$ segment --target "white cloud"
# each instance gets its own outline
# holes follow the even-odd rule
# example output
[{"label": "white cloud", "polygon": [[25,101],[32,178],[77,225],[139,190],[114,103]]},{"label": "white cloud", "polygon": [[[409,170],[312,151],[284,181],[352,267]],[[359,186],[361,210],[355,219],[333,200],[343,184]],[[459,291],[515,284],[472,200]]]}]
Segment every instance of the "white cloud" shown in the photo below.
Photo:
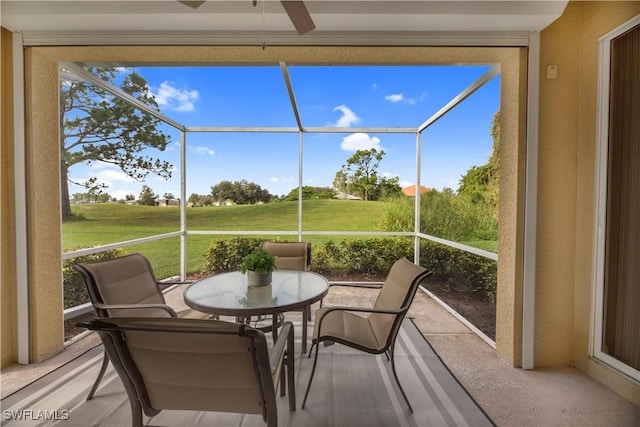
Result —
[{"label": "white cloud", "polygon": [[196,90],[180,89],[175,87],[173,82],[167,81],[161,83],[156,93],[151,87],[150,90],[155,97],[156,101],[160,107],[165,107],[172,110],[180,112],[187,112],[195,110],[194,102],[199,99],[199,92]]},{"label": "white cloud", "polygon": [[413,105],[417,104],[419,102],[423,102],[427,98],[427,94],[423,93],[417,98],[409,98],[405,97],[403,93],[398,93],[396,94],[392,94],[385,96],[385,100],[386,100],[392,103],[397,103],[402,102]]},{"label": "white cloud", "polygon": [[402,101],[404,98],[402,93],[397,93],[399,94],[393,94],[385,96],[385,99],[393,103],[396,103]]},{"label": "white cloud", "polygon": [[341,111],[342,115],[333,126],[340,127],[349,127],[359,122],[360,122],[360,118],[348,107],[343,104],[334,108],[333,111]]},{"label": "white cloud", "polygon": [[273,177],[273,176],[269,178],[270,181],[274,183],[282,182],[285,183],[290,183],[294,181],[294,178],[292,177]]},{"label": "white cloud", "polygon": [[195,151],[200,154],[204,154],[206,155],[213,156],[215,155],[215,151],[214,150],[207,147],[201,146],[195,148]]},{"label": "white cloud", "polygon": [[167,144],[166,151],[172,151],[180,148],[181,144],[181,143],[176,141],[172,143],[168,145]]},{"label": "white cloud", "polygon": [[380,143],[380,139],[377,137],[372,137],[365,133],[354,133],[347,136],[342,139],[341,148],[346,151],[368,150],[369,149],[374,148],[377,150],[381,150]]},{"label": "white cloud", "polygon": [[103,182],[110,185],[114,182],[118,182],[133,183],[137,181],[131,177],[120,170],[108,169],[104,169],[99,172],[96,175],[99,181]]},{"label": "white cloud", "polygon": [[94,177],[97,179],[97,183],[109,186],[113,185],[114,182],[121,183],[135,183],[137,181],[125,173],[117,166],[103,162],[96,161],[86,165],[87,169],[83,172],[89,176],[87,177],[74,176],[72,179],[77,182],[86,182],[90,177]]}]

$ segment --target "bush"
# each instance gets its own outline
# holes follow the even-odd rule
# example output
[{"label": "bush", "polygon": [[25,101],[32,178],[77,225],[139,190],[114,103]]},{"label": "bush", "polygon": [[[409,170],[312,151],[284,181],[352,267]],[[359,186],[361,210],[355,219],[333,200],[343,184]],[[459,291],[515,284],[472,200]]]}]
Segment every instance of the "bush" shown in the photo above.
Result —
[{"label": "bush", "polygon": [[[498,226],[497,221],[490,206],[485,204],[473,203],[470,197],[455,194],[449,190],[441,191],[433,190],[421,196],[420,219],[420,229],[423,233],[458,242],[481,240],[488,240],[493,241],[497,240]],[[383,226],[386,231],[412,231],[414,227],[414,216],[415,208],[413,198],[397,199],[390,207],[383,221]]]},{"label": "bush", "polygon": [[339,274],[374,274],[383,275],[387,273],[395,261],[403,256],[413,260],[413,240],[409,238],[373,238],[371,239],[346,239],[338,242],[330,241],[322,245],[313,247],[312,262],[312,270],[320,272],[331,272]]},{"label": "bush", "polygon": [[484,292],[494,302],[497,290],[497,263],[492,260],[470,253],[457,249],[439,244],[435,242],[422,240],[420,248],[420,254],[421,260],[420,264],[434,271],[436,276],[471,290]]},{"label": "bush", "polygon": [[[118,248],[93,254],[67,259],[63,261],[63,283],[64,309],[66,309],[90,302],[89,296],[87,292],[85,283],[79,272],[74,268],[74,264],[91,262],[116,258],[122,255],[122,249]],[[84,248],[72,248],[73,251]]]},{"label": "bush", "polygon": [[259,246],[263,239],[239,237],[230,239],[213,240],[204,255],[205,261],[205,272],[211,273],[218,272],[236,271],[240,269],[244,257],[255,251]]},{"label": "bush", "polygon": [[[410,260],[414,259],[413,238],[401,237],[395,238],[347,239],[337,241],[332,241],[312,246],[312,270],[324,275],[336,275],[357,274],[386,275],[395,261],[400,258],[405,257]],[[430,241],[422,240],[420,246],[420,264],[434,271],[435,276],[472,290],[485,292],[493,300],[496,293],[497,263],[488,259]],[[236,238],[224,240],[213,240],[205,255],[207,273],[239,270],[243,258],[255,250],[262,240],[251,238]]]}]

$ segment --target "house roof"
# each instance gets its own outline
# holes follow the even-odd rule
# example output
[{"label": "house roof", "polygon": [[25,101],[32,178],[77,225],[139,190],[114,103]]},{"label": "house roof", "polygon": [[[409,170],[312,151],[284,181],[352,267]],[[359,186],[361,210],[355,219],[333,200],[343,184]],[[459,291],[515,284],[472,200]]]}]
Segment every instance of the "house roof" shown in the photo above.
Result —
[{"label": "house roof", "polygon": [[[415,197],[416,193],[416,185],[411,185],[402,189],[402,193],[406,195],[411,197]],[[427,192],[431,191],[431,189],[425,186],[421,185],[420,188],[420,194],[424,194]]]}]

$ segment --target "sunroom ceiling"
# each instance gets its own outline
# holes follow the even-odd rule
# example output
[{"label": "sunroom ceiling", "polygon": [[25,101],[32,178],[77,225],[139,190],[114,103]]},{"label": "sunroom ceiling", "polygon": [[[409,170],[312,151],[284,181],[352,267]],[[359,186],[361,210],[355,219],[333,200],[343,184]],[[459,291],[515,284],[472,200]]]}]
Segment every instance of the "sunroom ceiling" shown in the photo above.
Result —
[{"label": "sunroom ceiling", "polygon": [[453,1],[313,0],[306,0],[305,4],[317,28],[301,37],[297,35],[280,2],[272,0],[258,1],[255,8],[251,0],[208,0],[196,10],[174,0],[147,0],[137,1],[103,0],[48,1],[26,0],[17,1],[3,0],[0,5],[1,25],[13,31],[21,31],[25,37],[46,35],[76,37],[88,34],[123,42],[154,36],[172,36],[180,40],[194,41],[199,37],[215,42],[250,43],[263,36],[268,43],[307,44],[323,41],[327,44],[339,44],[362,43],[370,40],[380,44],[404,43],[408,40],[434,34],[527,32],[540,31],[561,15],[568,0],[512,1]]}]

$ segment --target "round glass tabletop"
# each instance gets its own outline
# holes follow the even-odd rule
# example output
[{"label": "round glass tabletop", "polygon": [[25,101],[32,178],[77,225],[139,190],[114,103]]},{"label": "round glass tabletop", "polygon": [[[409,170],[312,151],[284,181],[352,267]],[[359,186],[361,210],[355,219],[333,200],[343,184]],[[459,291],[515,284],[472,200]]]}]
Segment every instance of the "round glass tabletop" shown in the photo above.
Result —
[{"label": "round glass tabletop", "polygon": [[239,316],[244,315],[278,313],[286,311],[291,311],[305,307],[321,299],[327,294],[329,285],[327,279],[320,275],[312,272],[279,269],[273,272],[271,285],[259,287],[251,287],[247,285],[246,275],[239,272],[223,273],[199,280],[191,285],[185,290],[184,297],[185,303],[196,310],[213,314]]}]

